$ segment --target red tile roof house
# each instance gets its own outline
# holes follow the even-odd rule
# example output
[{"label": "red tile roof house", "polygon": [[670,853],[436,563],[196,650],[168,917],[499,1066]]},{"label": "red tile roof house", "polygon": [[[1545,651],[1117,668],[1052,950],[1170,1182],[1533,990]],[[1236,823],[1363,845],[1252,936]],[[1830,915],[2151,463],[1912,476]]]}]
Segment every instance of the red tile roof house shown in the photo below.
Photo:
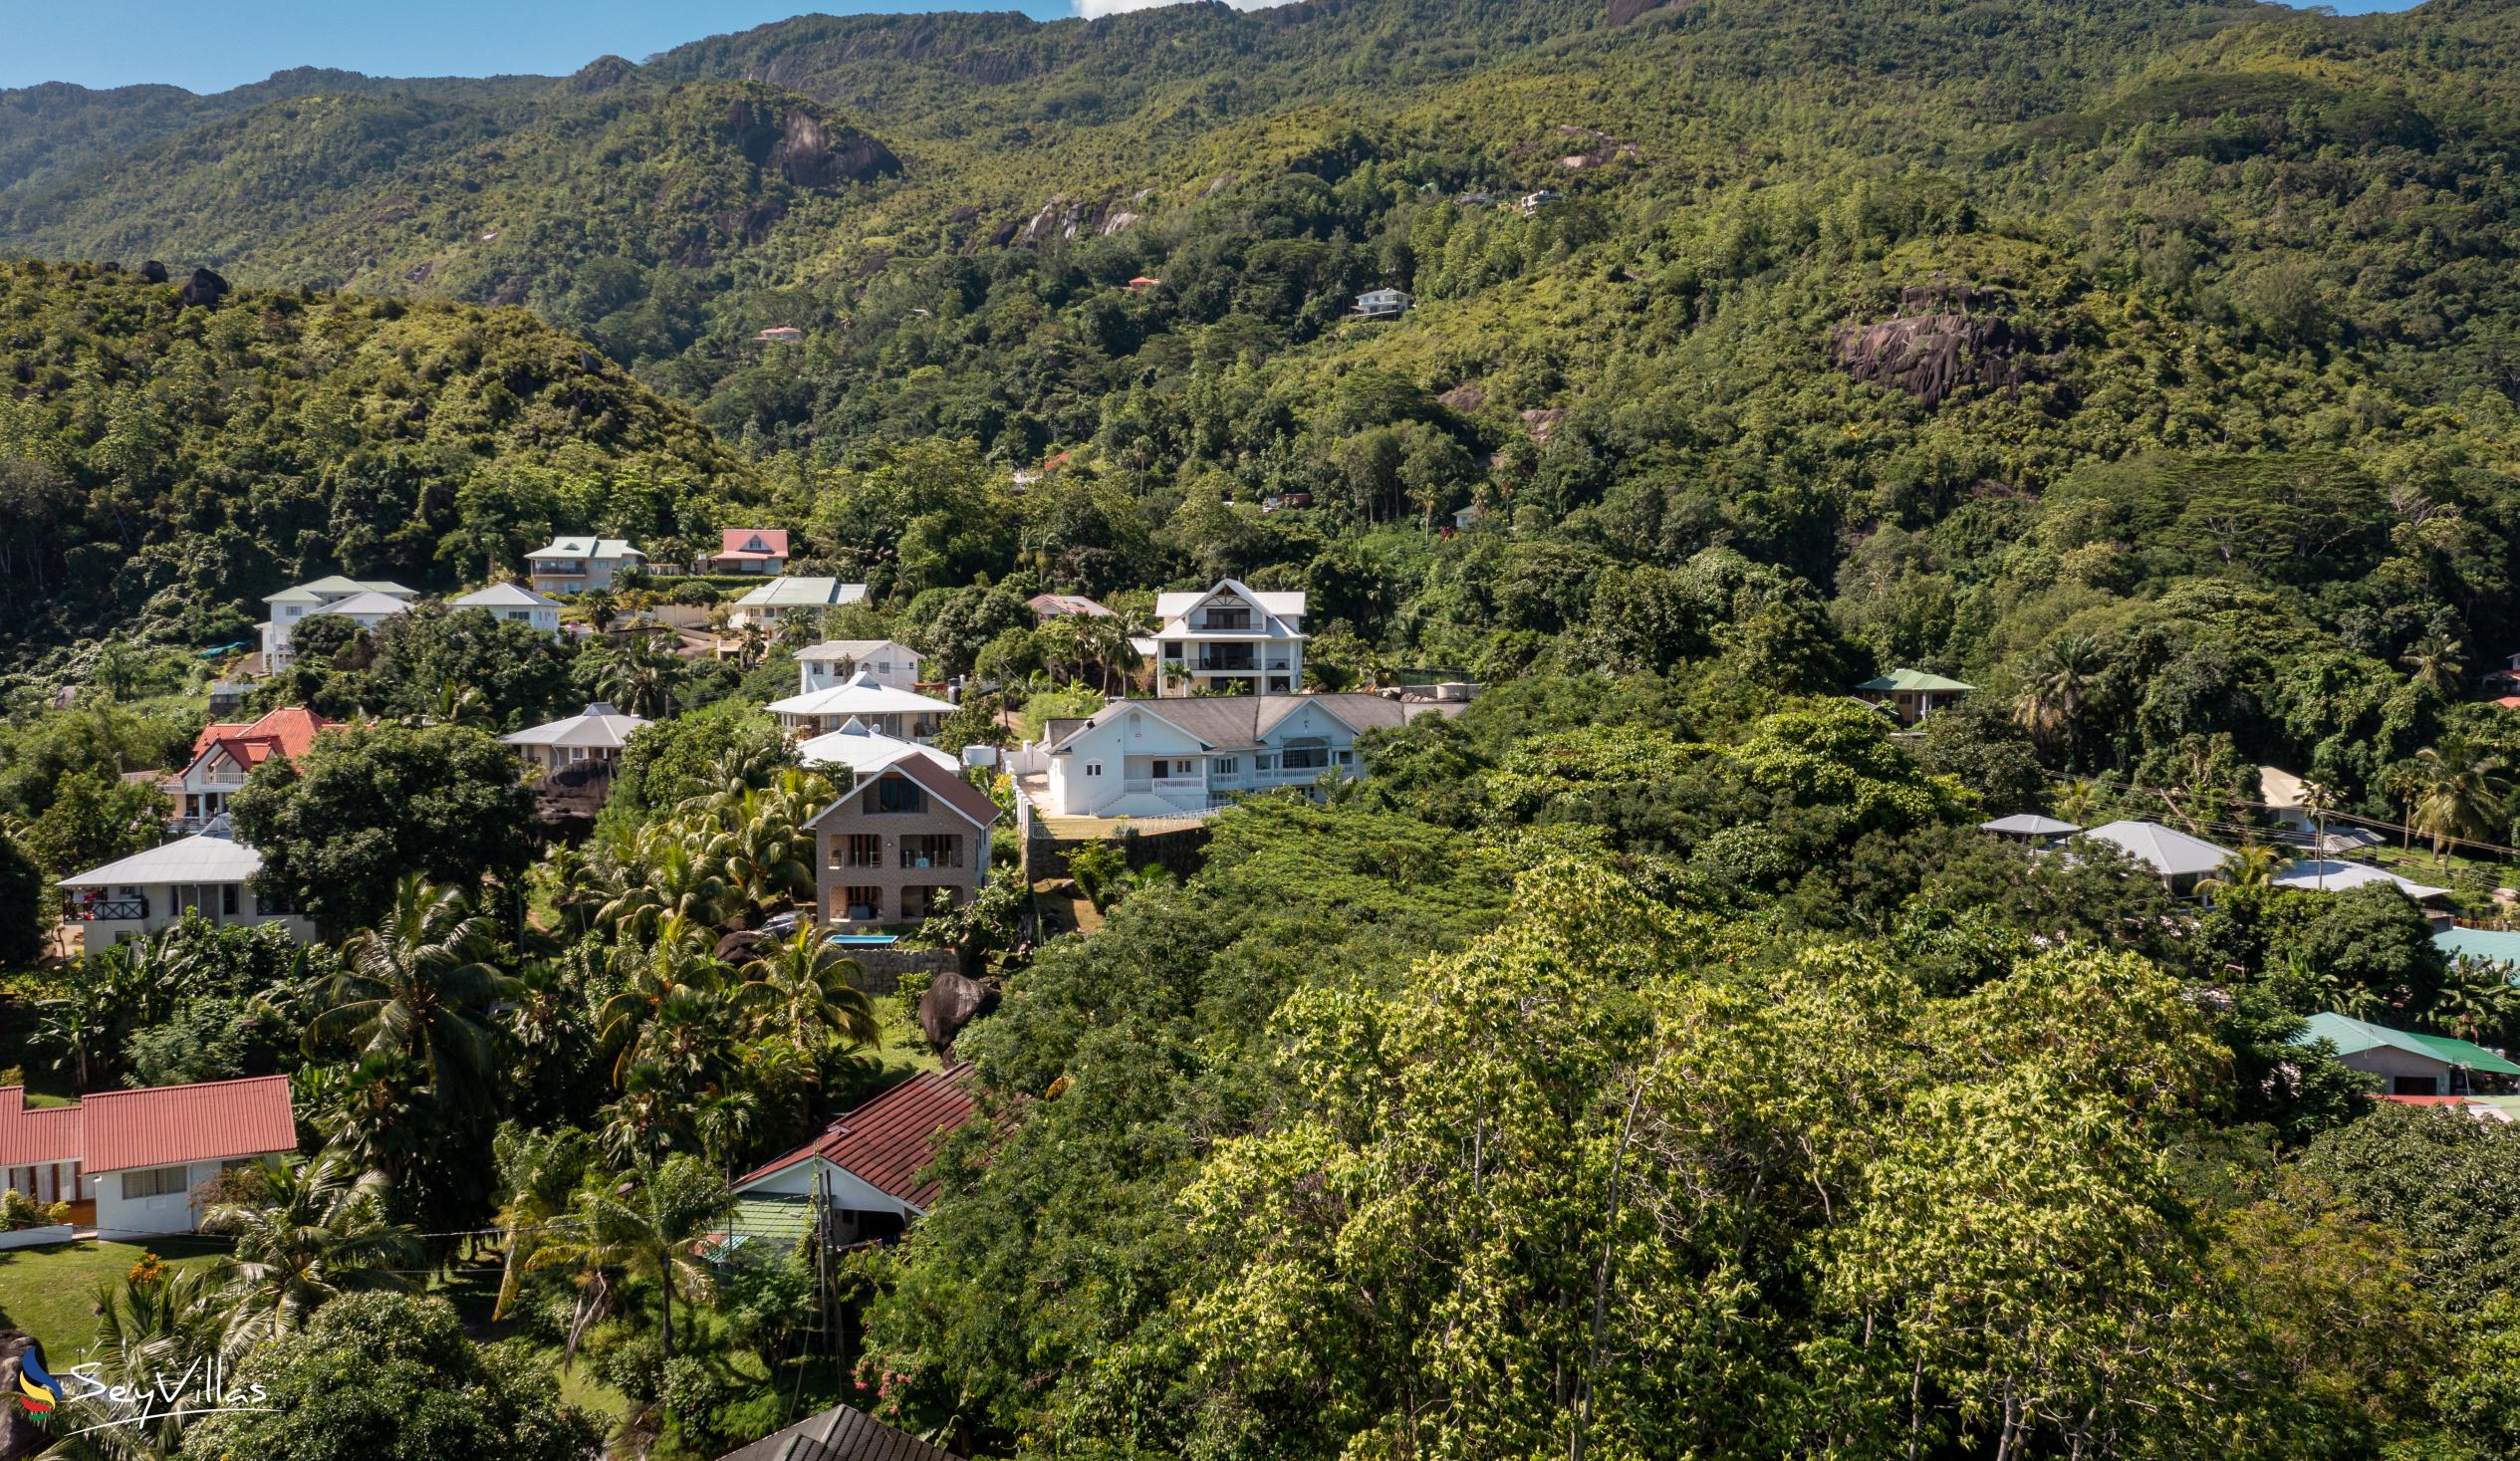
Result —
[{"label": "red tile roof house", "polygon": [[932,1206],[941,1184],[920,1174],[933,1162],[940,1140],[970,1119],[976,1106],[966,1079],[970,1068],[958,1065],[916,1076],[838,1118],[818,1137],[744,1175],[734,1184],[739,1208],[731,1231],[735,1242],[763,1240],[790,1246],[808,1233],[818,1193],[830,1211],[829,1242],[842,1247],[895,1236]]},{"label": "red tile roof house", "polygon": [[242,787],[253,770],[273,758],[293,760],[305,754],[320,733],[336,725],[302,706],[276,708],[249,724],[215,723],[206,726],[195,740],[191,762],[174,779],[171,793],[176,803],[175,830],[193,833],[226,810],[227,800]]},{"label": "red tile roof house", "polygon": [[28,1108],[22,1087],[0,1088],[0,1181],[43,1202],[71,1201],[78,1221],[90,1222],[99,1237],[113,1238],[196,1232],[201,1214],[193,1193],[231,1166],[276,1160],[299,1150],[287,1077],[272,1077],[88,1095],[73,1106]]},{"label": "red tile roof house", "polygon": [[721,550],[704,561],[706,569],[713,574],[775,576],[782,574],[790,556],[789,535],[786,530],[728,529],[721,532]]}]

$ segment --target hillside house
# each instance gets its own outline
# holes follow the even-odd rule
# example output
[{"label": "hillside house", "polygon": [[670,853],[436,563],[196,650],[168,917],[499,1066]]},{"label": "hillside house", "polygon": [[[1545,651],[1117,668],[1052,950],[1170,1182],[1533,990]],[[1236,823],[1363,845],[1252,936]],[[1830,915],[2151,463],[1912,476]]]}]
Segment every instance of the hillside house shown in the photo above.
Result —
[{"label": "hillside house", "polygon": [[266,672],[278,674],[293,664],[293,632],[308,617],[325,613],[343,614],[371,631],[385,618],[407,610],[417,593],[390,581],[359,581],[333,575],[265,597],[271,616],[259,625],[261,659]]},{"label": "hillside house", "polygon": [[933,736],[940,721],[955,708],[949,703],[908,690],[882,685],[863,668],[838,685],[774,702],[767,707],[794,736],[811,737],[839,732],[853,720],[885,736],[923,742]]},{"label": "hillside house", "polygon": [[2045,849],[2084,830],[2078,825],[2033,814],[2018,814],[1993,820],[1979,826],[1979,830],[2006,840],[2020,843],[2036,849]]},{"label": "hillside house", "polygon": [[295,760],[311,747],[317,735],[335,725],[305,707],[279,707],[248,724],[212,723],[195,738],[192,757],[168,789],[173,801],[173,830],[197,833],[226,812],[229,799],[244,786],[254,769],[274,759]]},{"label": "hillside house", "polygon": [[920,756],[941,769],[960,775],[960,763],[952,756],[934,747],[878,733],[860,721],[852,720],[836,731],[801,741],[797,747],[798,758],[805,767],[841,770],[849,780],[877,772],[907,756]]},{"label": "hillside house", "polygon": [[1301,690],[1306,597],[1302,592],[1258,593],[1229,578],[1204,592],[1159,595],[1156,611],[1162,625],[1151,635],[1158,696],[1173,697],[1213,691],[1287,695]]},{"label": "hillside house", "polygon": [[624,570],[644,565],[645,555],[626,541],[590,536],[563,536],[527,555],[529,584],[539,594],[565,596],[610,590]]},{"label": "hillside house", "polygon": [[1110,617],[1114,611],[1092,599],[1082,595],[1045,593],[1034,596],[1026,603],[1041,622],[1064,616]]},{"label": "hillside house", "polygon": [[2174,896],[2193,896],[2198,883],[2215,872],[2231,857],[2227,849],[2149,822],[2119,821],[2086,831],[2079,838],[2105,844],[2152,870]]},{"label": "hillside house", "polygon": [[580,714],[503,736],[502,742],[516,749],[524,761],[549,773],[578,770],[607,776],[631,734],[649,722],[621,712],[607,701],[589,702]]},{"label": "hillside house", "polygon": [[1306,694],[1127,700],[1115,702],[1085,719],[1051,722],[1041,743],[1013,757],[1019,788],[1039,816],[1087,819],[1201,817],[1239,795],[1285,787],[1310,788],[1326,774],[1358,775],[1355,740],[1367,730],[1395,728],[1423,714],[1458,714],[1468,698],[1410,700],[1377,694]]},{"label": "hillside house", "polygon": [[503,622],[523,623],[533,630],[558,638],[561,632],[561,606],[553,599],[517,584],[499,584],[446,601],[449,607],[457,609],[480,609]]},{"label": "hillside house", "polygon": [[1125,287],[1128,293],[1142,297],[1153,293],[1162,287],[1162,280],[1142,275],[1132,278]]},{"label": "hillside house", "polygon": [[957,1461],[953,1454],[885,1424],[847,1404],[839,1404],[719,1457],[717,1461]]},{"label": "hillside house", "polygon": [[920,1074],[871,1099],[832,1122],[822,1134],[739,1177],[733,1185],[738,1207],[729,1232],[730,1246],[758,1241],[791,1251],[814,1235],[818,1197],[824,1210],[823,1244],[837,1248],[895,1237],[932,1208],[940,1185],[920,1175],[934,1162],[939,1142],[970,1120],[977,1105],[968,1088],[969,1067],[958,1065]]},{"label": "hillside house", "polygon": [[1524,217],[1532,217],[1563,199],[1563,194],[1556,190],[1545,188],[1523,196],[1517,206]]},{"label": "hillside house", "polygon": [[728,616],[728,623],[737,626],[757,623],[773,629],[795,615],[814,618],[831,609],[866,601],[868,588],[862,584],[845,584],[831,577],[776,578],[749,591],[736,601]]},{"label": "hillside house", "polygon": [[915,753],[856,777],[848,791],[807,825],[817,841],[817,920],[828,929],[848,931],[918,922],[973,899],[986,884],[991,851],[990,829],[1002,814],[994,802],[952,768]]},{"label": "hillside house", "polygon": [[2304,1047],[2325,1040],[2334,1046],[2344,1066],[2383,1081],[2385,1096],[2419,1097],[2472,1095],[2480,1089],[2509,1090],[2520,1073],[2520,1067],[2496,1052],[2448,1037],[2397,1030],[2331,1012],[2309,1015],[2306,1030],[2293,1041]]},{"label": "hillside house", "polygon": [[789,534],[784,530],[754,529],[728,529],[722,531],[719,550],[702,561],[706,571],[715,574],[775,577],[783,574],[790,557]]},{"label": "hillside house", "polygon": [[1396,289],[1385,288],[1366,292],[1358,296],[1354,310],[1355,316],[1368,320],[1397,319],[1413,306],[1413,296]]},{"label": "hillside house", "polygon": [[893,640],[827,640],[796,652],[800,673],[800,695],[834,687],[863,673],[874,684],[909,691],[922,682],[923,659],[915,649]]},{"label": "hillside house", "polygon": [[1919,670],[1901,668],[1858,685],[1853,692],[1856,700],[1892,715],[1901,727],[1915,727],[1931,714],[1957,703],[1975,688],[1967,684]]},{"label": "hillside house", "polygon": [[253,849],[228,838],[197,833],[59,880],[62,919],[78,928],[89,951],[150,934],[193,912],[214,923],[279,923],[301,942],[313,938],[313,925],[282,899],[260,896],[250,884],[262,869],[263,856]]},{"label": "hillside house", "polygon": [[2339,892],[2376,883],[2391,884],[2423,909],[2436,928],[2450,928],[2455,917],[2451,890],[2417,882],[2375,865],[2334,858],[2312,858],[2293,861],[2278,872],[2273,879],[2274,886],[2295,890],[2321,892]]},{"label": "hillside house", "polygon": [[197,1232],[202,1211],[196,1193],[229,1168],[251,1163],[277,1163],[299,1150],[288,1077],[271,1077],[92,1094],[66,1106],[29,1107],[22,1087],[0,1087],[0,1185],[46,1203],[62,1201],[73,1204],[73,1222],[108,1240]]},{"label": "hillside house", "polygon": [[778,345],[799,344],[805,340],[805,333],[801,328],[790,326],[777,326],[759,330],[753,338],[757,343]]}]

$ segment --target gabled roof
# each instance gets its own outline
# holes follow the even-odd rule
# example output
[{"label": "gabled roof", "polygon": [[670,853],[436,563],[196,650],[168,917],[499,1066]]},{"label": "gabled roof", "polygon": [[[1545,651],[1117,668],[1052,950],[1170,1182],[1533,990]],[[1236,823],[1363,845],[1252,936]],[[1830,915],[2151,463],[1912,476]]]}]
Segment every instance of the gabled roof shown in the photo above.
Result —
[{"label": "gabled roof", "polygon": [[1356,733],[1379,728],[1395,728],[1425,713],[1454,714],[1467,707],[1465,702],[1404,701],[1367,693],[1315,693],[1296,695],[1193,696],[1114,701],[1054,739],[1051,754],[1065,754],[1082,735],[1135,709],[1151,714],[1199,742],[1203,750],[1231,752],[1266,748],[1267,738],[1291,716],[1309,707],[1322,710]]},{"label": "gabled roof", "polygon": [[1299,624],[1307,610],[1307,596],[1301,592],[1257,593],[1235,579],[1225,579],[1205,591],[1164,593],[1158,596],[1156,611],[1164,626],[1156,632],[1158,638],[1189,633],[1205,635],[1216,631],[1189,629],[1185,617],[1200,605],[1225,594],[1241,599],[1256,609],[1263,620],[1248,631],[1256,636],[1304,639]]},{"label": "gabled roof", "polygon": [[955,1461],[952,1454],[876,1420],[844,1403],[720,1457],[718,1461]]},{"label": "gabled roof", "polygon": [[833,607],[863,602],[868,597],[865,584],[845,584],[831,577],[792,577],[775,579],[754,588],[735,602],[737,608],[792,608]]},{"label": "gabled roof", "polygon": [[287,1077],[272,1077],[88,1095],[73,1106],[28,1110],[20,1088],[0,1088],[0,1165],[76,1160],[90,1174],[295,1151],[298,1141]]},{"label": "gabled roof", "polygon": [[1044,593],[1027,600],[1028,607],[1040,617],[1053,617],[1071,614],[1089,616],[1112,616],[1114,611],[1090,598],[1081,595]]},{"label": "gabled roof", "polygon": [[218,741],[258,741],[268,743],[271,752],[292,759],[305,753],[312,745],[316,735],[334,724],[305,707],[287,706],[269,711],[252,723],[212,723],[196,737],[193,749],[195,758]]},{"label": "gabled roof", "polygon": [[559,609],[558,602],[520,585],[501,583],[447,601],[451,608],[524,608]]},{"label": "gabled roof", "polygon": [[264,602],[274,604],[318,603],[364,594],[378,594],[404,600],[417,597],[414,591],[391,581],[358,581],[338,574],[289,588],[266,598]]},{"label": "gabled roof", "polygon": [[887,775],[897,775],[917,786],[983,832],[1003,815],[993,800],[961,777],[958,766],[948,759],[941,763],[927,755],[904,755],[862,773],[844,794],[807,824],[809,830],[819,829],[826,820],[854,809],[866,788]]},{"label": "gabled roof", "polygon": [[862,660],[890,649],[897,649],[914,661],[921,658],[915,649],[897,640],[825,640],[797,651],[794,656],[798,661],[833,662],[845,660]]},{"label": "gabled roof", "polygon": [[967,1086],[969,1067],[959,1065],[915,1076],[842,1116],[817,1138],[744,1175],[734,1185],[738,1192],[805,1159],[820,1158],[922,1212],[934,1201],[939,1184],[917,1176],[933,1160],[937,1142],[970,1118],[976,1105]]},{"label": "gabled roof", "polygon": [[2332,859],[2292,861],[2272,879],[2276,886],[2290,889],[2334,892],[2383,882],[2394,885],[2408,897],[2419,902],[2448,895],[2448,889],[2422,884],[2370,864]]},{"label": "gabled roof", "polygon": [[260,871],[263,860],[260,852],[234,840],[195,834],[59,880],[59,886],[67,888],[96,888],[182,883],[242,883]]},{"label": "gabled roof", "polygon": [[726,529],[721,531],[721,548],[714,557],[753,560],[790,557],[789,536],[787,530],[757,529]]},{"label": "gabled roof", "polygon": [[862,670],[836,686],[774,702],[767,707],[774,714],[797,716],[847,716],[931,712],[948,713],[955,708],[950,704],[912,691],[883,686]]},{"label": "gabled roof", "polygon": [[1958,693],[1972,691],[1975,687],[1952,679],[1908,668],[1901,668],[1858,685],[1858,690],[1880,692],[1937,692]]},{"label": "gabled roof", "polygon": [[2083,831],[2078,825],[2032,814],[2016,814],[1981,824],[1979,830],[2002,835],[2036,837],[2058,837],[2067,836]]},{"label": "gabled roof", "polygon": [[579,715],[502,736],[503,743],[515,746],[544,746],[570,748],[621,748],[632,733],[649,722],[639,717],[621,713],[610,702],[590,702]]},{"label": "gabled roof", "polygon": [[552,558],[584,558],[601,560],[624,559],[643,559],[644,555],[625,540],[609,539],[587,536],[556,537],[553,542],[528,554],[529,559]]},{"label": "gabled roof", "polygon": [[2303,778],[2277,767],[2263,764],[2257,768],[2260,790],[2264,805],[2273,810],[2292,810],[2304,807],[2307,787]]},{"label": "gabled roof", "polygon": [[386,616],[410,611],[411,606],[406,600],[380,592],[365,591],[329,603],[309,610],[305,617],[336,614]]},{"label": "gabled roof", "polygon": [[949,771],[959,771],[956,759],[942,751],[879,733],[854,719],[837,731],[805,740],[797,746],[800,759],[807,766],[839,766],[848,768],[854,775],[875,772],[906,756],[921,756]]},{"label": "gabled roof", "polygon": [[2478,1072],[2520,1077],[2520,1067],[2491,1051],[2472,1044],[2447,1037],[2394,1029],[2330,1012],[2307,1016],[2307,1029],[2293,1041],[2304,1046],[2323,1039],[2334,1045],[2341,1055],[2349,1056],[2384,1048]]},{"label": "gabled roof", "polygon": [[2118,821],[2084,832],[2083,837],[2108,843],[2168,877],[2209,873],[2220,867],[2230,854],[2226,849],[2149,822]]},{"label": "gabled roof", "polygon": [[2448,956],[2471,958],[2512,968],[2520,968],[2520,931],[2454,927],[2435,932],[2432,942]]}]

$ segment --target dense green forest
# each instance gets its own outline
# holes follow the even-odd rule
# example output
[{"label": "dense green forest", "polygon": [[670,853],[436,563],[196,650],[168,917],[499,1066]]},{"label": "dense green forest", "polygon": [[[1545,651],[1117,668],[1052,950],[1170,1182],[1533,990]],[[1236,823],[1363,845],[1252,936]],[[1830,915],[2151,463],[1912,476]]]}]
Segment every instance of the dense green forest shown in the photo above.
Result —
[{"label": "dense green forest", "polygon": [[[2498,918],[2520,830],[2520,719],[2478,681],[2520,647],[2520,0],[2447,0],[2357,19],[2215,0],[1310,0],[1259,12],[1194,4],[1046,26],[1010,16],[806,17],[561,77],[397,82],[303,70],[221,97],[45,86],[0,101],[0,1055],[49,1092],[289,1074],[308,1162],[222,1196],[217,1223],[257,1265],[323,1264],[324,1293],[293,1310],[227,1255],[107,1285],[99,1318],[186,1357],[226,1352],[285,1402],[155,1437],[153,1456],[366,1457],[446,1374],[480,1390],[440,1454],[709,1456],[838,1398],[968,1454],[1088,1457],[2513,1457],[2520,1434],[2520,1126],[2385,1104],[2301,1031],[2329,1010],[2499,1047],[2520,1043],[2509,971],[2447,957],[2396,890],[2286,890],[2259,768],[2286,767],[2466,915]],[[1014,871],[931,935],[1004,985],[959,1046],[985,1112],[946,1149],[943,1196],[901,1244],[819,1274],[792,1253],[687,1262],[732,1202],[725,1183],[901,1077],[913,1001],[868,999],[831,946],[757,931],[813,894],[814,815],[838,795],[768,717],[808,636],[897,637],[975,688],[939,743],[1006,742],[1129,682],[1128,618],[1224,576],[1308,595],[1308,685],[1334,690],[1431,670],[1484,682],[1469,709],[1365,739],[1362,776],[1231,808],[1187,876],[1088,853],[1069,871],[1100,931],[1027,941]],[[315,623],[242,713],[298,704],[355,725],[252,777],[232,818],[317,942],[196,927],[36,970],[46,883],[160,838],[147,771],[181,765],[205,717],[201,685],[277,588],[333,571],[441,591],[503,578],[555,531],[627,537],[669,566],[740,525],[791,530],[799,570],[869,584],[869,603],[689,658],[640,633],[550,636],[430,605],[376,628]],[[494,739],[603,697],[647,718],[589,837],[520,837],[532,800]],[[2037,857],[1976,826],[2018,812],[2156,819],[2239,850],[2193,900],[2101,851]],[[1898,665],[1962,678],[1975,693],[1900,738],[1843,691]],[[572,607],[587,623],[718,590],[655,580]],[[1089,593],[1124,619],[1038,621],[1026,598]],[[1397,320],[1353,317],[1374,287],[1414,296]]]}]

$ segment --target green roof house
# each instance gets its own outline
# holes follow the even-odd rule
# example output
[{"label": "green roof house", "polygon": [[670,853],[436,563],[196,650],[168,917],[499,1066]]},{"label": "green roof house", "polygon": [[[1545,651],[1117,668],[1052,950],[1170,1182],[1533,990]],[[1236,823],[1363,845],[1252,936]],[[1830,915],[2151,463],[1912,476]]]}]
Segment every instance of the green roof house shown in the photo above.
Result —
[{"label": "green roof house", "polygon": [[1902,727],[1912,727],[1934,711],[1949,707],[1974,689],[1971,685],[1915,669],[1900,668],[1856,686],[1854,695],[1857,700],[1893,715]]},{"label": "green roof house", "polygon": [[2451,1038],[2394,1029],[2330,1012],[2308,1016],[2307,1028],[2294,1042],[2305,1046],[2324,1039],[2333,1045],[2348,1068],[2381,1078],[2392,1096],[2432,1096],[2473,1094],[2478,1077],[2497,1087],[2520,1075],[2520,1066],[2485,1048]]}]

